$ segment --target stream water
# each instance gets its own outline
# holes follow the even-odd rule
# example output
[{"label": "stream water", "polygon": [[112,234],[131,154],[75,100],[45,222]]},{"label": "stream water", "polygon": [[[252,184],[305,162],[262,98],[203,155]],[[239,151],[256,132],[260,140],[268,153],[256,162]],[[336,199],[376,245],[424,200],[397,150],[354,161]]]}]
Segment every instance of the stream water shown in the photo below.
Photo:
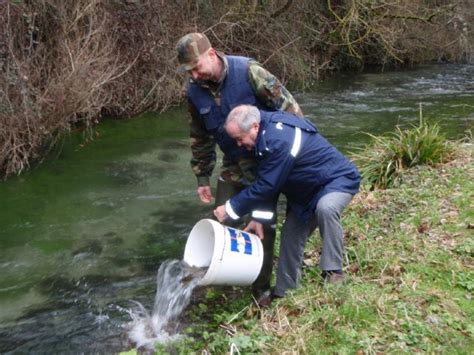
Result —
[{"label": "stream water", "polygon": [[[0,183],[0,352],[74,353],[79,352],[116,352],[130,348],[125,327],[131,323],[130,311],[134,305],[131,300],[140,302],[145,309],[153,310],[156,288],[156,271],[165,259],[181,259],[187,235],[197,221],[210,215],[210,207],[200,204],[195,194],[195,180],[190,169],[186,108],[175,108],[162,114],[148,114],[133,120],[107,120],[98,126],[93,140],[84,141],[80,134],[74,134],[65,140],[60,151],[41,165],[22,175]],[[326,137],[345,152],[366,141],[367,137],[363,132],[380,133],[392,131],[396,124],[406,125],[417,121],[421,102],[425,119],[437,119],[448,138],[459,138],[474,126],[474,65],[445,65],[423,67],[407,71],[337,76],[317,84],[311,92],[296,95],[304,111]]]},{"label": "stream water", "polygon": [[205,275],[207,268],[193,268],[183,261],[172,259],[163,262],[160,266],[157,275],[157,289],[153,309],[151,313],[140,303],[136,301],[136,308],[130,310],[132,321],[126,328],[128,328],[128,336],[133,345],[141,349],[153,349],[156,343],[165,343],[179,338],[179,325],[178,318],[189,304],[192,295],[192,291],[198,286],[199,282]]}]

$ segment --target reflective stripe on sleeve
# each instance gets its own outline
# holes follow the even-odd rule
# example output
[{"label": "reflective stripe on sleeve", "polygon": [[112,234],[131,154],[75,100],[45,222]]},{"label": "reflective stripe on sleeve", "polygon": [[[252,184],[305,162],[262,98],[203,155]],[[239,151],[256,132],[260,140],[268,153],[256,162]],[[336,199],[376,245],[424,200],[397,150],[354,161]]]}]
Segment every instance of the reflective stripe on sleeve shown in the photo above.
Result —
[{"label": "reflective stripe on sleeve", "polygon": [[291,150],[291,154],[294,158],[297,155],[300,149],[301,145],[301,139],[302,133],[301,135],[301,130],[299,127],[295,127],[295,135],[293,145]]},{"label": "reflective stripe on sleeve", "polygon": [[228,215],[234,220],[236,220],[240,218],[234,211],[230,203],[230,200],[228,200],[225,205],[225,210]]},{"label": "reflective stripe on sleeve", "polygon": [[271,220],[273,217],[274,213],[270,211],[260,211],[256,210],[252,212],[252,217],[267,220]]}]

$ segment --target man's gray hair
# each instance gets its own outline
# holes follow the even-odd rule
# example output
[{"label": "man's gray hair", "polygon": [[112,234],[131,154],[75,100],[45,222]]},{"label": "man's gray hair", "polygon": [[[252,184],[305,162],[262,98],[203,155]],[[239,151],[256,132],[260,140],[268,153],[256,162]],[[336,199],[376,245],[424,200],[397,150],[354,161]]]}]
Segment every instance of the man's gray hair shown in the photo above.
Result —
[{"label": "man's gray hair", "polygon": [[249,105],[239,105],[232,110],[227,117],[225,124],[225,128],[230,122],[235,122],[239,128],[243,132],[249,132],[251,128],[254,123],[260,123],[261,119],[259,110],[255,106]]}]

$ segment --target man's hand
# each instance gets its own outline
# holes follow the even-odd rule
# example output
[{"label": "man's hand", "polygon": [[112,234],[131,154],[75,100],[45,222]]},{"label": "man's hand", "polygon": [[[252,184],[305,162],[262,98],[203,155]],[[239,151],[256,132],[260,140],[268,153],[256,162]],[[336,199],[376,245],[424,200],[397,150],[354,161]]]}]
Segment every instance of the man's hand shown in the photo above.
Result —
[{"label": "man's hand", "polygon": [[255,234],[262,240],[264,239],[264,235],[263,226],[262,224],[256,221],[252,221],[245,227],[244,231],[252,232]]},{"label": "man's hand", "polygon": [[209,203],[212,201],[213,197],[210,186],[199,186],[197,190],[197,193],[200,199],[203,203]]},{"label": "man's hand", "polygon": [[214,214],[218,221],[222,223],[223,222],[228,218],[228,216],[225,210],[225,205],[220,205],[222,206],[218,206],[214,211]]}]

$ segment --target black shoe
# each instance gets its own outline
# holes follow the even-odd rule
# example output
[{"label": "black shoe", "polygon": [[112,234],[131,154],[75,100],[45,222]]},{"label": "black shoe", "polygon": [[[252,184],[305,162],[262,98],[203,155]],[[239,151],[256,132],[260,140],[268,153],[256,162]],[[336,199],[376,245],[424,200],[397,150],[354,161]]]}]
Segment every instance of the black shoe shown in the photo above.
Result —
[{"label": "black shoe", "polygon": [[260,295],[260,297],[256,298],[255,298],[257,305],[261,308],[268,308],[272,305],[273,300],[283,298],[283,296],[280,296],[275,294],[269,290],[267,290]]},{"label": "black shoe", "polygon": [[257,305],[261,308],[268,308],[270,307],[273,300],[273,296],[270,290],[268,290],[264,292],[260,294],[261,295],[257,298],[255,298],[256,300]]},{"label": "black shoe", "polygon": [[323,271],[322,273],[322,277],[325,284],[340,285],[345,283],[346,279],[342,271],[343,270],[331,270],[327,271]]}]

